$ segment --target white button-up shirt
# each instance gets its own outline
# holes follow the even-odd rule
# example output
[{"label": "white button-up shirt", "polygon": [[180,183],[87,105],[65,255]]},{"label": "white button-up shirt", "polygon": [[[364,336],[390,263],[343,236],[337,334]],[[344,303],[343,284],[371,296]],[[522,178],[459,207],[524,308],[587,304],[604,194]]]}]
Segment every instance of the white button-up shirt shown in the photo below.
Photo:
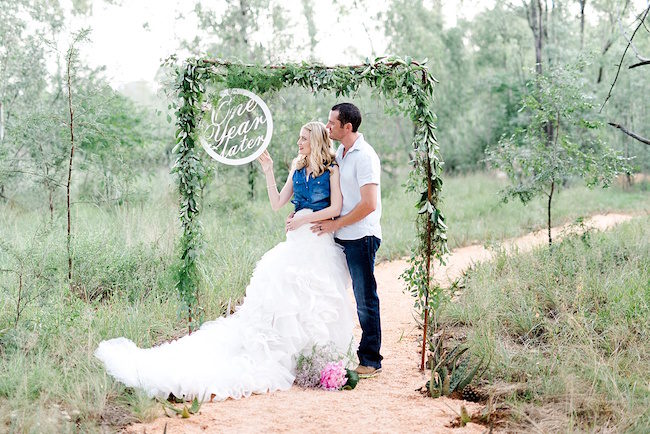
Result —
[{"label": "white button-up shirt", "polygon": [[382,237],[380,222],[381,213],[380,166],[380,160],[373,148],[364,139],[360,133],[357,139],[344,157],[344,146],[340,145],[336,154],[336,161],[340,169],[340,182],[343,199],[341,217],[351,212],[361,200],[360,188],[367,184],[377,184],[377,206],[375,210],[363,219],[353,224],[344,227],[336,231],[335,236],[340,239],[345,240],[359,239],[368,236]]}]

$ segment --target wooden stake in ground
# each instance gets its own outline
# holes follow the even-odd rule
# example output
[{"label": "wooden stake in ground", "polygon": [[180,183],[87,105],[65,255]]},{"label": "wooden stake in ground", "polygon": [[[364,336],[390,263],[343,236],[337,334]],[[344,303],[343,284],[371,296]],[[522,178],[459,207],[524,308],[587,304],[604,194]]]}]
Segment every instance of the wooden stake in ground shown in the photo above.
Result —
[{"label": "wooden stake in ground", "polygon": [[[426,284],[425,303],[422,349],[420,370],[424,372],[425,364],[426,346],[429,316],[429,299],[431,284],[431,269],[432,241],[433,231],[431,223],[431,219],[427,214],[426,237]],[[430,153],[428,148],[427,151],[426,163],[427,175],[427,199],[429,203],[432,203],[433,195],[433,188],[431,178],[432,173],[431,168]]]}]

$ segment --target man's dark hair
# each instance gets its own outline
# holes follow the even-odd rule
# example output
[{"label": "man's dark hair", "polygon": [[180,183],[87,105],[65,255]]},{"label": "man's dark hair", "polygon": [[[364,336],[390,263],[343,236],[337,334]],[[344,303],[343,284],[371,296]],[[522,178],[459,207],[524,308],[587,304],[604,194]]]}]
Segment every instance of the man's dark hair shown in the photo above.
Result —
[{"label": "man's dark hair", "polygon": [[331,111],[338,111],[338,119],[341,123],[341,127],[345,126],[345,124],[350,123],[352,124],[352,132],[357,132],[358,128],[362,122],[362,118],[361,113],[358,107],[351,103],[340,103],[335,105],[331,109]]}]

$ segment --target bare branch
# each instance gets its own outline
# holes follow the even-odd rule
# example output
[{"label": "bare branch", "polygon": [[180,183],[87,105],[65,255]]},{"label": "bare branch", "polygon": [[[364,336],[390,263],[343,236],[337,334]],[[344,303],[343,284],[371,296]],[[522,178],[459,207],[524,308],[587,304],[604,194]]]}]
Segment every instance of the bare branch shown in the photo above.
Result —
[{"label": "bare branch", "polygon": [[634,38],[635,34],[642,25],[646,17],[650,11],[650,4],[645,10],[639,24],[634,31],[624,51],[620,61],[618,65],[617,72],[614,80],[611,86],[607,96],[599,111],[600,113],[611,96],[612,91],[618,78],[623,61],[628,49],[629,49],[631,42]]},{"label": "bare branch", "polygon": [[[631,46],[636,56],[641,62],[650,61],[650,59],[645,57],[641,55],[633,42],[631,38],[628,37],[623,27],[621,20],[619,16],[618,22],[620,31],[622,35],[626,40],[627,41],[629,46]],[[641,22],[643,25],[644,21],[645,17],[641,18]]]},{"label": "bare branch", "polygon": [[[645,21],[644,19],[641,19],[641,22],[645,30],[649,33],[650,33],[650,29],[646,26]],[[650,0],[647,1],[648,7],[650,7]],[[639,14],[639,18],[641,15],[642,14]]]},{"label": "bare branch", "polygon": [[5,174],[22,174],[34,176],[40,178],[44,182],[48,184],[52,185],[56,187],[65,187],[65,184],[63,184],[58,180],[54,177],[53,177],[36,172],[26,170],[16,169],[5,169],[0,173]]},{"label": "bare branch", "polygon": [[518,7],[516,6],[512,3],[508,1],[505,1],[501,4],[506,7],[505,8],[510,10],[511,12],[515,12],[519,11]]},{"label": "bare branch", "polygon": [[624,127],[619,124],[610,122],[608,124],[613,127],[619,129],[624,133],[637,140],[645,144],[650,145],[650,140],[640,136],[637,134],[628,130]]},{"label": "bare branch", "polygon": [[649,65],[650,63],[650,59],[648,60],[647,60],[633,64],[629,66],[629,69],[632,69],[640,66]]}]

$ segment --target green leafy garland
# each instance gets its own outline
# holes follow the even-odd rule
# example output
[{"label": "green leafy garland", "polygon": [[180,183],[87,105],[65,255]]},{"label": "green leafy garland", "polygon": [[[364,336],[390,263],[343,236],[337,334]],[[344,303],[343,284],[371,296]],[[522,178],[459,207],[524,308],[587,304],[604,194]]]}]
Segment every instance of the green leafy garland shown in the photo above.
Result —
[{"label": "green leafy garland", "polygon": [[409,58],[383,57],[354,66],[327,67],[322,65],[305,63],[264,66],[240,64],[218,60],[190,59],[181,67],[177,68],[176,92],[178,97],[176,145],[173,151],[180,197],[180,219],[183,229],[181,241],[181,261],[178,271],[177,287],[191,331],[200,318],[197,293],[198,287],[197,261],[201,245],[199,214],[199,200],[206,170],[198,153],[196,128],[201,112],[201,103],[208,84],[226,88],[245,88],[257,94],[273,92],[292,85],[302,86],[315,92],[334,91],[337,97],[348,97],[365,84],[377,95],[394,101],[396,106],[389,110],[406,114],[415,124],[413,168],[406,184],[407,191],[414,191],[421,195],[417,203],[418,244],[414,247],[410,261],[410,267],[402,276],[409,290],[416,299],[415,305],[422,313],[427,325],[429,310],[438,308],[441,297],[440,288],[431,284],[432,259],[442,260],[443,255],[448,252],[444,217],[438,206],[442,184],[441,176],[443,163],[435,135],[433,104],[435,80],[426,67],[426,62],[416,62]]}]

